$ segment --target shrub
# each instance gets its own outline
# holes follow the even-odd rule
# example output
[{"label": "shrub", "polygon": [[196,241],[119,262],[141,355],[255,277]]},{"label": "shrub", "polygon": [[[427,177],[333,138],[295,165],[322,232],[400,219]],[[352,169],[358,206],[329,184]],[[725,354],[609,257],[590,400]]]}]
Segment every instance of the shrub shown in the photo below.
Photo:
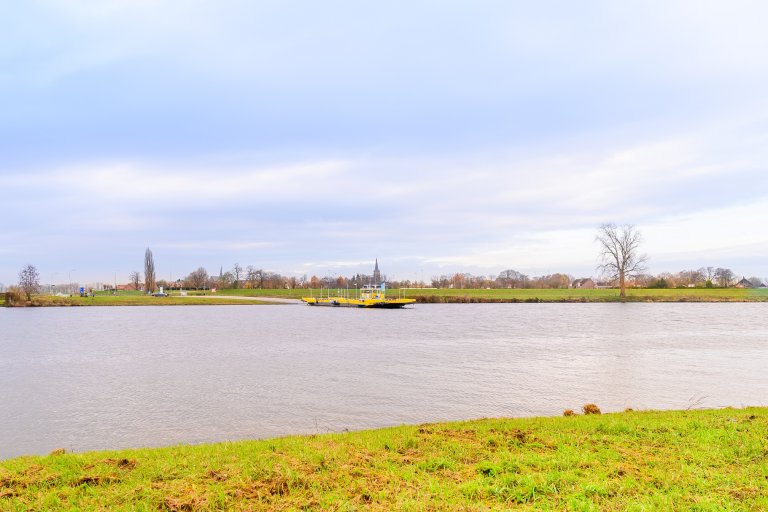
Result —
[{"label": "shrub", "polygon": [[9,287],[5,294],[5,302],[7,306],[21,306],[26,304],[26,296],[24,292],[21,288],[14,286]]},{"label": "shrub", "polygon": [[601,414],[601,411],[599,407],[595,404],[589,403],[591,404],[585,404],[582,409],[585,415],[594,414]]},{"label": "shrub", "polygon": [[563,416],[574,416],[575,414],[575,412],[571,409],[567,409],[563,412]]}]

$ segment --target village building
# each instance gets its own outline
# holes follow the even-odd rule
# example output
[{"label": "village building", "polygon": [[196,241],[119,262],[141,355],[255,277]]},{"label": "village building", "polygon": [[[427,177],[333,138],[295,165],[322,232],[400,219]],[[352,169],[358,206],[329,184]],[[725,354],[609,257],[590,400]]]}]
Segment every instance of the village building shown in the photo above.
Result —
[{"label": "village building", "polygon": [[595,282],[590,278],[580,278],[582,279],[577,279],[572,282],[571,286],[572,288],[589,289],[594,289],[596,286]]}]

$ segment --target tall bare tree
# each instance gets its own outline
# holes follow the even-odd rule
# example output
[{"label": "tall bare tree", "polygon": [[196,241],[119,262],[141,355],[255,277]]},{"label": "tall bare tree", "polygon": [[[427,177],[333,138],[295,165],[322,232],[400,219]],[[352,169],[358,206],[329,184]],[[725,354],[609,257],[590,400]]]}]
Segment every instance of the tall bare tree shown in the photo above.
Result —
[{"label": "tall bare tree", "polygon": [[138,271],[134,271],[129,274],[129,281],[133,286],[134,290],[138,291],[140,289],[141,281],[141,275]]},{"label": "tall bare tree", "polygon": [[251,288],[255,288],[256,284],[256,277],[257,279],[256,269],[251,265],[247,265],[246,270],[245,278],[247,285],[247,287]]},{"label": "tall bare tree", "polygon": [[145,291],[150,294],[156,290],[156,281],[155,270],[152,252],[148,247],[145,252],[144,272],[145,280]]},{"label": "tall bare tree", "polygon": [[243,273],[243,268],[238,264],[240,263],[235,263],[233,267],[232,271],[231,271],[234,277],[234,288],[239,288],[239,282]]},{"label": "tall bare tree", "polygon": [[600,225],[596,239],[600,245],[600,263],[599,268],[610,278],[619,282],[621,298],[626,298],[626,279],[646,270],[645,265],[648,259],[646,255],[639,254],[639,249],[642,239],[640,232],[632,225],[624,225],[620,226],[611,223]]},{"label": "tall bare tree", "polygon": [[40,287],[39,280],[39,274],[35,266],[28,263],[19,273],[19,286],[26,296],[27,300],[31,300],[32,294],[37,293]]}]

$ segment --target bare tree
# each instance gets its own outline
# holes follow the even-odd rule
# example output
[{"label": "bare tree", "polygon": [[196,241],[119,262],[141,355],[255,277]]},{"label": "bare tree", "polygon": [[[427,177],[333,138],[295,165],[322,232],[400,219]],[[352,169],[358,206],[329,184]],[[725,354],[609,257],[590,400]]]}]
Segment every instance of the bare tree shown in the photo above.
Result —
[{"label": "bare tree", "polygon": [[186,278],[186,283],[189,288],[199,289],[207,287],[209,277],[208,273],[203,267],[199,267],[198,269],[189,274]]},{"label": "bare tree", "polygon": [[712,280],[713,282],[714,276],[715,268],[710,266],[706,267],[703,267],[698,270],[702,275],[705,281],[705,286],[711,286]]},{"label": "bare tree", "polygon": [[261,269],[256,269],[249,265],[248,270],[248,280],[251,284],[251,288],[257,288],[262,289],[264,286],[265,272]]},{"label": "bare tree", "polygon": [[256,284],[257,275],[257,271],[252,265],[248,265],[246,269],[245,279],[249,288],[255,288]]},{"label": "bare tree", "polygon": [[235,263],[233,267],[232,271],[231,271],[234,277],[234,288],[239,288],[239,283],[241,276],[243,272],[243,268],[238,264],[240,263]]},{"label": "bare tree", "polygon": [[729,287],[734,279],[735,275],[731,269],[727,268],[717,268],[714,272],[713,276],[719,286],[725,288]]},{"label": "bare tree", "polygon": [[528,276],[512,269],[508,269],[501,272],[497,278],[499,285],[504,288],[524,288],[528,280]]},{"label": "bare tree", "polygon": [[145,278],[145,291],[150,294],[156,290],[156,283],[155,270],[152,252],[148,247],[145,252],[144,274]]},{"label": "bare tree", "polygon": [[37,293],[40,287],[39,280],[39,274],[35,266],[28,263],[19,273],[19,286],[26,296],[27,300],[31,300],[32,294]]},{"label": "bare tree", "polygon": [[232,288],[235,278],[233,273],[228,271],[223,273],[218,279],[218,287],[222,289]]},{"label": "bare tree", "polygon": [[617,226],[612,223],[600,225],[596,240],[600,245],[600,263],[599,268],[610,278],[619,282],[621,298],[626,298],[626,279],[646,270],[645,264],[648,259],[646,255],[639,254],[639,247],[642,241],[641,233],[632,225]]},{"label": "bare tree", "polygon": [[138,291],[140,289],[141,283],[141,275],[138,271],[134,271],[129,274],[129,281],[133,286],[134,290]]}]

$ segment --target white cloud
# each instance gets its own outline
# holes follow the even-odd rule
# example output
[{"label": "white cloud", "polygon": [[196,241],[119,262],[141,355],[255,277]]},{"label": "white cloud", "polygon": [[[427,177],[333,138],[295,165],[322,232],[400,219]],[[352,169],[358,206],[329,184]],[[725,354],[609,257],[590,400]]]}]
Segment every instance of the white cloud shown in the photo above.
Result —
[{"label": "white cloud", "polygon": [[765,228],[768,224],[768,195],[748,203],[700,211],[662,219],[647,227],[647,250],[663,258],[679,258],[684,255],[701,259],[720,251],[720,258],[729,254],[734,257],[746,254],[756,255],[763,254],[768,245],[768,232]]},{"label": "white cloud", "polygon": [[[724,259],[765,249],[763,190],[768,190],[768,104],[764,97],[768,40],[763,26],[766,8],[761,2],[622,4],[597,3],[515,6],[502,2],[482,4],[383,4],[375,8],[352,2],[296,5],[291,3],[52,0],[14,5],[2,36],[0,81],[9,109],[0,115],[1,150],[14,154],[2,161],[0,189],[14,222],[0,228],[4,245],[35,254],[62,254],[60,247],[97,246],[107,239],[142,246],[150,239],[169,251],[249,253],[289,269],[299,267],[312,250],[318,265],[351,268],[377,253],[410,265],[496,269],[514,266],[531,274],[594,267],[594,227],[605,221],[636,223],[646,235],[648,251],[660,265],[717,253]],[[35,157],[62,163],[35,167]],[[158,110],[168,117],[153,125]]]},{"label": "white cloud", "polygon": [[140,208],[151,203],[188,203],[195,201],[216,203],[257,197],[261,201],[269,202],[290,197],[299,199],[309,193],[331,192],[332,184],[347,167],[345,163],[329,161],[280,166],[258,167],[241,169],[223,168],[202,168],[191,165],[150,165],[114,162],[82,164],[38,172],[0,176],[0,181],[5,187],[29,191],[43,188],[79,197],[83,200],[123,204],[128,207]]},{"label": "white cloud", "polygon": [[273,248],[282,244],[269,241],[254,241],[234,242],[226,240],[197,240],[186,242],[161,242],[153,245],[154,247],[162,249],[199,250],[216,251],[235,251]]}]

